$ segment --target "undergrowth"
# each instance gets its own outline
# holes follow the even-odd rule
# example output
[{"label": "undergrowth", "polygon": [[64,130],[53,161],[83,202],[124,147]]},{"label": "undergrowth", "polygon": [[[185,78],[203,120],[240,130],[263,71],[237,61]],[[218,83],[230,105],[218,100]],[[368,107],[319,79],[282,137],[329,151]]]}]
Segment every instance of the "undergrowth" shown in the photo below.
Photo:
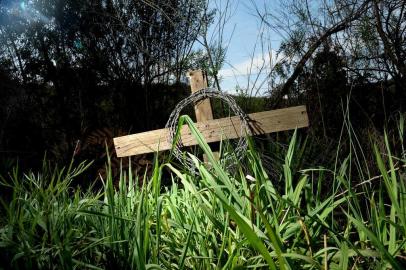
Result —
[{"label": "undergrowth", "polygon": [[[11,196],[2,198],[0,210],[0,262],[2,269],[213,269],[400,269],[404,269],[406,264],[406,194],[405,177],[406,155],[404,148],[404,121],[400,119],[398,139],[402,150],[400,156],[393,156],[388,138],[385,134],[383,147],[374,144],[374,165],[379,174],[371,176],[363,155],[355,144],[344,160],[337,159],[333,168],[298,168],[293,164],[300,148],[295,131],[280,163],[281,170],[269,177],[263,165],[260,154],[251,141],[244,164],[239,164],[232,170],[225,169],[216,159],[204,139],[188,117],[183,117],[208,159],[208,166],[191,155],[200,175],[191,174],[187,168],[180,168],[170,162],[162,164],[154,163],[153,175],[141,185],[130,169],[121,171],[118,189],[114,186],[110,167],[100,192],[85,191],[72,187],[71,182],[92,163],[87,163],[60,169],[44,161],[42,172],[22,174],[16,167],[7,177],[0,178],[4,189],[9,189]],[[172,185],[164,187],[161,183],[164,168],[171,171]]]}]

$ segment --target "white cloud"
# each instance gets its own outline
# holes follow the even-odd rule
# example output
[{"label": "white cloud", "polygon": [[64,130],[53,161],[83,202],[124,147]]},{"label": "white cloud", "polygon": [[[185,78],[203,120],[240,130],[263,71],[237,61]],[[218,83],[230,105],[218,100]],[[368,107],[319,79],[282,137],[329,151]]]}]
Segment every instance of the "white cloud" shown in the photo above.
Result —
[{"label": "white cloud", "polygon": [[219,75],[224,77],[243,76],[247,76],[251,73],[257,73],[261,71],[261,67],[263,69],[268,69],[271,65],[270,60],[269,62],[269,57],[264,55],[258,55],[254,57],[255,58],[245,60],[245,61],[235,64],[228,64],[229,67],[224,69],[220,70]]},{"label": "white cloud", "polygon": [[235,87],[237,86],[243,89],[252,88],[256,93],[258,89],[261,92],[266,91],[266,81],[267,77],[276,63],[282,59],[281,55],[277,55],[276,51],[272,50],[269,54],[258,54],[254,57],[235,64],[232,63],[228,64],[229,68],[224,68],[219,71],[219,74],[222,79],[221,85],[222,89],[227,91],[231,93],[235,93]]}]

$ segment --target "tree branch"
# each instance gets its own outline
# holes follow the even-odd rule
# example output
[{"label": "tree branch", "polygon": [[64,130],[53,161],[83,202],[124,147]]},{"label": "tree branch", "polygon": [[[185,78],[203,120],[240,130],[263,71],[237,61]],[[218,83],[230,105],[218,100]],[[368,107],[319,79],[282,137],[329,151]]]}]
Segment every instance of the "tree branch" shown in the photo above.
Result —
[{"label": "tree branch", "polygon": [[325,41],[332,35],[339,32],[344,30],[349,27],[350,23],[359,18],[365,11],[369,4],[370,0],[366,0],[358,9],[349,16],[345,18],[341,21],[328,29],[310,46],[306,52],[302,57],[296,66],[291,76],[287,80],[281,89],[274,93],[273,94],[273,102],[272,107],[277,106],[281,101],[283,97],[288,94],[290,89],[295,81],[302,71],[305,66],[307,62],[319,46]]}]

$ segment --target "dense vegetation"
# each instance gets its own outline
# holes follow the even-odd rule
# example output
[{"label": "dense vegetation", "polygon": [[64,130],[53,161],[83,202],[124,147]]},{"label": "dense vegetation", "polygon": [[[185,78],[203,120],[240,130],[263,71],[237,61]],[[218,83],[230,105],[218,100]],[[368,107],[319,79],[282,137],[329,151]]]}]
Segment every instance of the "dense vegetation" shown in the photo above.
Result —
[{"label": "dense vegetation", "polygon": [[205,0],[193,0],[156,1],[150,5],[148,1],[20,1],[0,1],[0,149],[5,157],[12,159],[18,157],[30,167],[37,165],[44,152],[63,163],[68,162],[78,140],[83,141],[88,133],[101,128],[121,129],[127,132],[136,132],[162,127],[176,103],[191,92],[185,82],[186,71],[198,63],[198,52],[190,50],[205,24],[210,24],[211,16]]},{"label": "dense vegetation", "polygon": [[[252,137],[245,157],[231,169],[213,158],[211,150],[197,130],[192,131],[200,146],[184,151],[192,154],[200,175],[193,174],[167,153],[119,159],[114,155],[113,137],[163,127],[176,103],[188,95],[187,70],[203,69],[208,76],[209,85],[219,88],[221,79],[219,72],[226,60],[229,43],[225,26],[232,13],[234,0],[156,0],[130,1],[34,0],[26,1],[0,0],[0,269],[245,269],[406,269],[406,161],[405,140],[406,70],[406,2],[402,0],[311,0],[249,1],[250,10],[258,22],[258,37],[246,88],[236,87],[236,101],[247,113],[301,104],[308,105],[310,128]],[[215,118],[229,114],[228,107],[217,100],[212,102]],[[233,156],[232,145],[225,141],[219,146],[222,156]],[[277,33],[282,39],[279,49],[273,52],[270,42]],[[254,70],[257,55],[267,60]],[[209,164],[198,161],[203,152],[209,157]],[[191,106],[182,113],[193,115]]]},{"label": "dense vegetation", "polygon": [[[38,167],[44,153],[63,164],[68,163],[77,146],[77,141],[85,142],[88,134],[103,128],[129,133],[133,133],[163,127],[174,105],[189,94],[186,76],[187,70],[199,68],[207,71],[210,85],[218,87],[219,72],[227,57],[228,37],[224,27],[232,13],[234,2],[213,0],[79,1],[75,0],[61,1],[45,0],[25,1],[1,0],[0,6],[0,135],[1,171],[6,172],[17,161],[26,168]],[[262,110],[298,104],[308,104],[312,126],[309,132],[323,143],[338,142],[339,128],[344,121],[343,112],[347,105],[351,108],[350,118],[354,128],[361,133],[368,133],[370,128],[382,133],[385,126],[391,129],[395,115],[403,111],[406,103],[406,71],[405,2],[400,0],[326,1],[291,1],[259,4],[253,0],[249,9],[256,17],[260,33],[256,47],[262,50],[251,52],[266,57],[274,53],[268,40],[279,34],[282,41],[270,67],[250,71],[260,73],[247,79],[251,82],[238,92],[252,101],[240,102],[244,110]],[[251,94],[258,93],[257,88],[266,88],[266,102],[253,101]],[[81,151],[82,159],[102,157],[105,149],[95,155]],[[214,26],[213,33],[207,30]]]},{"label": "dense vegetation", "polygon": [[[269,177],[261,161],[260,155],[251,142],[245,161],[238,164],[233,173],[215,159],[209,147],[198,132],[192,129],[209,160],[210,167],[193,157],[201,175],[196,176],[184,168],[177,168],[170,162],[160,164],[156,161],[153,174],[141,186],[130,170],[121,172],[119,186],[115,189],[110,172],[99,193],[72,188],[71,181],[91,164],[82,163],[78,166],[60,169],[45,161],[41,172],[24,174],[15,169],[8,179],[2,179],[3,184],[11,191],[11,200],[1,206],[0,254],[2,263],[16,269],[28,268],[67,269],[77,268],[102,269],[240,269],[244,268],[297,269],[404,269],[406,262],[406,215],[405,152],[400,156],[393,156],[388,135],[384,137],[385,145],[374,144],[374,165],[380,173],[372,178],[362,153],[353,149],[343,161],[338,161],[332,169],[324,167],[293,169],[303,157],[305,145],[299,141],[295,132],[287,149],[278,153],[284,156],[274,177]],[[172,185],[165,187],[161,185],[163,167],[169,168],[172,173]],[[404,147],[403,139],[405,124],[401,117],[398,133],[393,138]],[[354,168],[358,171],[357,183],[354,183]],[[324,187],[327,181],[331,187]]]}]

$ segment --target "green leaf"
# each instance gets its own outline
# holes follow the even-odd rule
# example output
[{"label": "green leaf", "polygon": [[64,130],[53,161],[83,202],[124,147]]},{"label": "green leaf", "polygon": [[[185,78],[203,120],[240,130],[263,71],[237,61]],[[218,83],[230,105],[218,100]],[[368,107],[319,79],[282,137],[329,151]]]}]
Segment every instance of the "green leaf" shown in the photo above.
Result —
[{"label": "green leaf", "polygon": [[373,232],[368,229],[362,222],[354,218],[348,214],[349,213],[344,212],[353,224],[358,227],[358,228],[364,232],[374,245],[379,251],[381,255],[384,258],[396,269],[400,270],[403,269],[398,263],[395,259],[388,251],[385,247],[376,236]]}]

